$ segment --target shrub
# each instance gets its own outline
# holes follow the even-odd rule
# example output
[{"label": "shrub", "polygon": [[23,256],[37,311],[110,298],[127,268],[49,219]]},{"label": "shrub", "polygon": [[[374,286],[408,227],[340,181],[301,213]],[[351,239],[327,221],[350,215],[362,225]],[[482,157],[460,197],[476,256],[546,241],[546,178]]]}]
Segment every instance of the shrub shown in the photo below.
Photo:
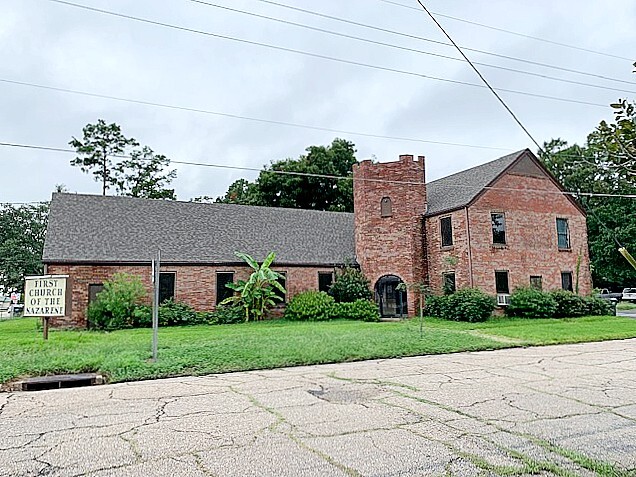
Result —
[{"label": "shrub", "polygon": [[610,301],[606,300],[596,297],[582,297],[587,309],[586,314],[596,316],[605,316],[614,314],[614,306]]},{"label": "shrub", "polygon": [[89,305],[87,316],[90,327],[95,329],[112,330],[134,327],[135,321],[134,313],[136,309],[146,299],[146,291],[139,276],[119,273],[113,276],[112,280],[105,282],[103,291],[98,294],[95,301]]},{"label": "shrub", "polygon": [[510,295],[510,303],[505,310],[507,315],[525,318],[535,318],[554,317],[557,310],[557,303],[554,297],[549,293],[533,288],[518,288]]},{"label": "shrub", "polygon": [[293,297],[287,305],[284,314],[284,318],[295,321],[322,321],[331,319],[332,315],[332,308],[334,304],[334,299],[325,292],[307,291],[298,294]]},{"label": "shrub", "polygon": [[232,306],[220,305],[213,311],[209,312],[201,312],[197,313],[201,322],[213,325],[231,324],[243,322],[245,321],[245,312],[243,307],[239,305]]},{"label": "shrub", "polygon": [[358,320],[370,322],[375,322],[380,320],[380,316],[379,309],[376,303],[367,299],[359,299],[352,302],[337,302],[332,305],[331,316],[335,319],[339,318],[341,319]]},{"label": "shrub", "polygon": [[487,320],[492,314],[496,306],[496,302],[494,298],[479,289],[465,288],[457,291],[453,294],[445,296],[441,301],[441,317],[448,320],[475,322]]},{"label": "shrub", "polygon": [[184,303],[175,302],[171,299],[162,303],[158,310],[159,326],[163,327],[168,326],[193,325],[202,323],[199,316],[192,307]]},{"label": "shrub", "polygon": [[141,328],[152,327],[152,307],[145,305],[138,305],[133,312],[133,327],[137,328]]},{"label": "shrub", "polygon": [[334,298],[336,302],[354,302],[359,299],[371,300],[372,294],[370,287],[370,282],[360,270],[350,267],[346,267],[342,272],[337,274],[334,282],[329,289],[329,294]]},{"label": "shrub", "polygon": [[556,310],[554,316],[559,318],[568,317],[577,317],[586,315],[588,312],[588,307],[583,297],[577,295],[572,292],[564,290],[554,290],[549,293],[554,299],[556,303]]},{"label": "shrub", "polygon": [[443,317],[443,309],[445,308],[447,300],[449,295],[430,295],[426,297],[424,307],[424,313],[428,316],[439,317]]}]

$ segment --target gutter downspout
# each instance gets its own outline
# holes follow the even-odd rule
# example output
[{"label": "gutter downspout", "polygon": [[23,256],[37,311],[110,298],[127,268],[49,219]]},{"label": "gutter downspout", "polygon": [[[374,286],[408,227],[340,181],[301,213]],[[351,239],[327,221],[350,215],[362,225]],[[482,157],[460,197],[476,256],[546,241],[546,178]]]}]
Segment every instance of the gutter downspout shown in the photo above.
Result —
[{"label": "gutter downspout", "polygon": [[467,234],[468,259],[469,277],[469,284],[472,289],[474,286],[473,274],[472,257],[472,251],[470,231],[470,223],[468,211],[468,207],[464,207],[466,224]]}]

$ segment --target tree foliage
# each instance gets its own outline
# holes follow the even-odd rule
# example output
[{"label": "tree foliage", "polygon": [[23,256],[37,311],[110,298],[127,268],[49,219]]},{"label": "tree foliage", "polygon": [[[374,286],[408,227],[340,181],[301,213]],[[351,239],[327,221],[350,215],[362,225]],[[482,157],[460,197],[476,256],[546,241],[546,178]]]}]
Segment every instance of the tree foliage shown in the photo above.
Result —
[{"label": "tree foliage", "polygon": [[[293,175],[285,173],[297,173],[323,175],[352,176],[352,166],[357,163],[354,144],[343,139],[336,138],[329,146],[311,146],[306,149],[307,153],[296,159],[290,158],[274,162],[261,171],[258,178],[253,182],[242,179],[235,181],[228,189],[224,196],[217,198],[216,202],[307,209],[353,212],[353,188],[351,179],[336,180],[322,177]],[[200,201],[207,199],[199,197]]]},{"label": "tree foliage", "polygon": [[237,294],[222,301],[219,305],[235,304],[243,307],[245,314],[245,321],[254,320],[261,320],[265,315],[267,308],[274,306],[276,302],[282,300],[281,295],[286,293],[285,288],[278,282],[285,279],[284,275],[274,271],[270,267],[275,258],[275,252],[270,252],[261,265],[256,260],[248,254],[235,251],[235,255],[243,260],[254,270],[247,281],[243,280],[239,280],[236,284],[232,283],[225,285],[234,290]]},{"label": "tree foliage", "polygon": [[120,126],[114,123],[108,124],[101,118],[94,124],[87,124],[83,129],[83,139],[72,138],[69,144],[76,149],[78,156],[71,161],[71,165],[80,167],[83,172],[92,173],[96,181],[102,182],[102,192],[105,196],[108,189],[114,188],[119,195],[149,198],[176,199],[174,190],[166,188],[176,176],[176,170],[166,171],[169,167],[170,161],[166,156],[156,154],[148,145],[139,149],[139,144],[136,139],[126,137],[122,132]]},{"label": "tree foliage", "polygon": [[23,291],[24,281],[24,275],[39,275],[43,274],[42,255],[49,208],[48,202],[36,205],[27,205],[13,206],[9,204],[0,204],[0,289]]},{"label": "tree foliage", "polygon": [[[598,194],[636,194],[636,105],[625,100],[614,103],[614,122],[602,121],[588,136],[585,145],[569,145],[561,139],[552,140],[544,145],[543,162],[567,190],[587,192]],[[588,236],[594,282],[596,286],[619,288],[636,282],[636,272],[617,251],[618,247],[617,241],[631,251],[636,250],[636,201],[630,198],[610,197],[583,197],[579,199],[587,212]]]}]

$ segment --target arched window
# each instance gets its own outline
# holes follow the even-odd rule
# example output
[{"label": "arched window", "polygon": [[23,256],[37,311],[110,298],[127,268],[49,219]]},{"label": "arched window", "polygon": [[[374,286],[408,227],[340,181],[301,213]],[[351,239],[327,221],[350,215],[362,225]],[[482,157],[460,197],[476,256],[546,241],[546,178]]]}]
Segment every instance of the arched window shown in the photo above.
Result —
[{"label": "arched window", "polygon": [[392,215],[392,203],[390,198],[388,197],[383,197],[381,201],[381,217],[391,217]]}]

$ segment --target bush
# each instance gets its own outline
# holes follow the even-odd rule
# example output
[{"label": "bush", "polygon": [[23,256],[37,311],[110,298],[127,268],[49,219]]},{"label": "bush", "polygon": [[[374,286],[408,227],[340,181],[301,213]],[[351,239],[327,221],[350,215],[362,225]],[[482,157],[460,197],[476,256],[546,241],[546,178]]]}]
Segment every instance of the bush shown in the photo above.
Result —
[{"label": "bush", "polygon": [[459,321],[477,322],[487,320],[492,314],[496,306],[496,302],[494,298],[479,289],[468,288],[461,289],[450,295],[445,296],[441,301],[441,317],[448,320]]},{"label": "bush", "polygon": [[583,297],[583,300],[586,306],[587,310],[586,314],[594,316],[603,316],[614,315],[614,306],[610,301],[606,300],[596,297]]},{"label": "bush", "polygon": [[332,304],[331,317],[335,319],[339,318],[341,319],[358,320],[370,322],[376,322],[380,320],[379,308],[375,302],[365,299],[361,299],[351,302],[340,302]]},{"label": "bush", "polygon": [[555,290],[550,292],[550,294],[554,299],[556,303],[556,311],[554,316],[559,318],[570,317],[578,317],[588,314],[588,307],[584,298],[569,291],[563,290]]},{"label": "bush", "polygon": [[293,297],[287,305],[284,314],[284,318],[295,321],[322,321],[331,319],[332,315],[332,308],[334,304],[334,299],[325,292],[307,291],[298,294]]},{"label": "bush", "polygon": [[370,300],[372,297],[372,293],[370,289],[370,282],[360,270],[350,267],[346,267],[342,272],[337,274],[334,282],[329,289],[329,294],[334,298],[336,302],[354,302],[360,299]]},{"label": "bush", "polygon": [[426,297],[424,305],[424,314],[428,316],[439,317],[441,318],[443,315],[443,311],[446,305],[447,300],[449,295],[430,295]]},{"label": "bush", "polygon": [[192,307],[184,303],[175,302],[171,299],[163,302],[159,308],[159,326],[162,327],[170,326],[191,325],[201,324],[199,316]]},{"label": "bush", "polygon": [[557,302],[552,294],[533,288],[518,288],[510,295],[510,302],[505,311],[507,315],[512,316],[526,318],[541,318],[554,317],[557,310]]},{"label": "bush", "polygon": [[245,321],[245,309],[239,305],[231,306],[219,305],[214,311],[208,312],[201,312],[197,313],[201,322],[213,325],[231,324],[243,322]]},{"label": "bush", "polygon": [[135,325],[135,310],[146,299],[146,291],[139,276],[120,273],[114,275],[113,279],[104,283],[104,289],[97,296],[95,301],[89,305],[87,315],[89,327],[102,330],[112,330],[130,328]]}]

